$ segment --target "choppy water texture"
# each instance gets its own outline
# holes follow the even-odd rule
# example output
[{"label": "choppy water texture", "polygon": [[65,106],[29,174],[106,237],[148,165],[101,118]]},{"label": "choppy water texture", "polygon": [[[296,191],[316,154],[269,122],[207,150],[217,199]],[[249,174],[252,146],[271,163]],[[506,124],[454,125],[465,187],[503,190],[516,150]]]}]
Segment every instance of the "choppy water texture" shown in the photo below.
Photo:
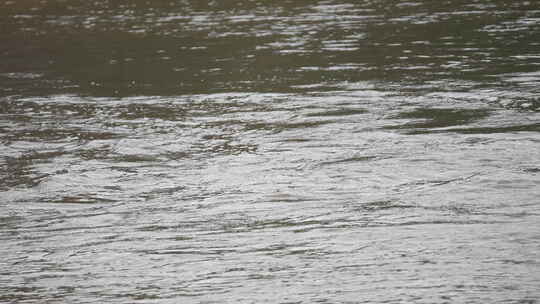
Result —
[{"label": "choppy water texture", "polygon": [[540,299],[540,4],[536,1],[337,1],[246,1],[164,1],[0,0],[0,303],[538,303]]}]

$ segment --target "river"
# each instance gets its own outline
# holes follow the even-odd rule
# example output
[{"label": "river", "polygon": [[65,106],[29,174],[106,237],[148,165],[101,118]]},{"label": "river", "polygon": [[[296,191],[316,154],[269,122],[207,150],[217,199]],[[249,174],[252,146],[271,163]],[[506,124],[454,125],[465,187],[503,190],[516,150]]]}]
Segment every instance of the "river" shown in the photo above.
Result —
[{"label": "river", "polygon": [[0,303],[540,303],[540,3],[536,1],[322,0],[152,1],[0,0]]}]

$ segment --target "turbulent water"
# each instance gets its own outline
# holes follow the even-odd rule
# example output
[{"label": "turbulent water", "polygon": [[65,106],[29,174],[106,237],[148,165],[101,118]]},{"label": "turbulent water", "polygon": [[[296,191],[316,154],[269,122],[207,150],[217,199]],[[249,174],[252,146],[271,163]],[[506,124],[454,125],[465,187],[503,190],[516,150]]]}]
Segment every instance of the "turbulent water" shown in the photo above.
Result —
[{"label": "turbulent water", "polygon": [[393,1],[311,0],[164,1],[0,0],[0,303],[540,303],[540,3],[536,1]]}]

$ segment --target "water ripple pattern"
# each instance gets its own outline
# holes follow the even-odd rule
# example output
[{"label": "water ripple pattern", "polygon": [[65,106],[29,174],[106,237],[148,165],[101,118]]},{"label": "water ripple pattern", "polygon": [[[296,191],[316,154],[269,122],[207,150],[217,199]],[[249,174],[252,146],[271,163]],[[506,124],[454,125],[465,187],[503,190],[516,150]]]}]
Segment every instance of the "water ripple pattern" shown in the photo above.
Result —
[{"label": "water ripple pattern", "polygon": [[0,303],[540,303],[540,5],[533,1],[315,1],[160,1],[0,0],[0,283]]}]

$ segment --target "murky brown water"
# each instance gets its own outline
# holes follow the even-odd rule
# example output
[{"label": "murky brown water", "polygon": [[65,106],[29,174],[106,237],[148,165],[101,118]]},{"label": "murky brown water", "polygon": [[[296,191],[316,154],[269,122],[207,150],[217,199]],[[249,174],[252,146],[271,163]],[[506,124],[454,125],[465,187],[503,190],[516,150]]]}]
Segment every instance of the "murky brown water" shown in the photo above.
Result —
[{"label": "murky brown water", "polygon": [[540,3],[536,1],[263,1],[156,1],[0,0],[0,303],[539,303],[540,293]]}]

